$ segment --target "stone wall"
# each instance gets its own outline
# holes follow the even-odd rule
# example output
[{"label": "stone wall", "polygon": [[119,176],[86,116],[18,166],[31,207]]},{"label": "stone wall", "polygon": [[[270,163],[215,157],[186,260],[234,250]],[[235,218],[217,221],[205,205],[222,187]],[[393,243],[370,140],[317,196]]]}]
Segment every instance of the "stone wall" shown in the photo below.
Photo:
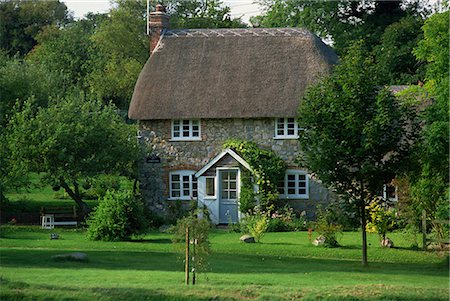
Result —
[{"label": "stone wall", "polygon": [[[262,148],[272,150],[286,162],[289,168],[299,168],[295,161],[300,151],[297,139],[274,139],[275,129],[275,120],[270,118],[260,119],[201,119],[201,141],[171,141],[171,120],[140,121],[140,144],[145,155],[140,165],[141,192],[151,208],[162,212],[166,211],[169,193],[168,178],[170,170],[199,170],[213,158],[221,152],[225,141],[232,138],[256,142]],[[316,182],[310,181],[310,200],[288,201],[296,208],[308,211],[312,210],[318,202],[328,202],[330,198],[329,191]],[[160,158],[160,163],[147,163],[146,158],[153,156]]]}]

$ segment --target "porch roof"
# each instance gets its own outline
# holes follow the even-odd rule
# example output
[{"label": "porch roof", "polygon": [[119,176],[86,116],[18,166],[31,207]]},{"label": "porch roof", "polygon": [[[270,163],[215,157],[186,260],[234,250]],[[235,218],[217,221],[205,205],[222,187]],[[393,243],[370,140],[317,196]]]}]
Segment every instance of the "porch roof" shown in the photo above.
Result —
[{"label": "porch roof", "polygon": [[201,169],[195,174],[195,178],[196,176],[197,178],[201,176],[215,164],[226,155],[230,155],[233,158],[243,166],[250,171],[252,170],[250,166],[244,159],[231,149],[227,148],[215,157],[209,162]]}]

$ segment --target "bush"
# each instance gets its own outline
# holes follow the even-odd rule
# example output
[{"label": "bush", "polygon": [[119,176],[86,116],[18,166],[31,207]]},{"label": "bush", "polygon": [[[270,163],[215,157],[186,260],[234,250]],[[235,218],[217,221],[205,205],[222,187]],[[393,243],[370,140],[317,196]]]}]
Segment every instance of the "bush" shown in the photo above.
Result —
[{"label": "bush", "polygon": [[92,240],[115,241],[125,240],[131,238],[131,236],[144,233],[148,228],[148,224],[145,218],[144,207],[142,200],[133,196],[131,192],[114,192],[108,191],[95,210],[91,214],[87,222],[88,226],[87,237]]},{"label": "bush", "polygon": [[250,235],[254,237],[256,242],[259,242],[260,240],[264,235],[268,228],[269,223],[269,219],[266,214],[264,214],[255,209],[255,213],[252,215],[248,215],[244,218],[242,219],[241,224],[243,228],[243,230],[247,230]]},{"label": "bush", "polygon": [[378,233],[384,241],[386,237],[387,232],[392,230],[396,223],[396,215],[392,208],[388,208],[384,205],[379,202],[380,201],[375,200],[368,206],[369,218],[366,227],[367,232],[372,233]]},{"label": "bush", "polygon": [[278,232],[299,231],[306,230],[306,222],[303,211],[298,217],[291,207],[287,206],[287,205],[282,208],[268,215],[270,216],[267,232]]},{"label": "bush", "polygon": [[342,233],[342,227],[340,224],[334,223],[330,220],[331,212],[327,210],[323,210],[319,207],[317,211],[317,219],[315,223],[315,231],[325,238],[324,247],[335,247],[339,246],[337,239],[337,235]]}]

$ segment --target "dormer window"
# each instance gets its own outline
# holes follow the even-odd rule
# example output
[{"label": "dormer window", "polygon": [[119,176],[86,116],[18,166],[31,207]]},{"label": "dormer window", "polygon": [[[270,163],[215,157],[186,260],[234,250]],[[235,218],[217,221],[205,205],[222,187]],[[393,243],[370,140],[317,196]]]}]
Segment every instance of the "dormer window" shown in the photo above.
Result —
[{"label": "dormer window", "polygon": [[200,124],[200,120],[172,120],[172,131],[171,129],[172,136],[172,141],[197,141],[201,140]]},{"label": "dormer window", "polygon": [[298,139],[299,135],[298,135],[300,128],[299,130],[298,124],[295,118],[277,118],[275,124],[275,134],[274,138],[277,139]]}]

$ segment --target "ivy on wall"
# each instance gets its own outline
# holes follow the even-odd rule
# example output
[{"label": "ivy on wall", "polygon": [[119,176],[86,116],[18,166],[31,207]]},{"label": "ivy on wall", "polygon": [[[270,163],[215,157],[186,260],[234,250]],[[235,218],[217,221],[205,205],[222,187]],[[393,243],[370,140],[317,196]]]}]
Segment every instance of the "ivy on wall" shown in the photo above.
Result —
[{"label": "ivy on wall", "polygon": [[[232,149],[242,157],[250,166],[253,171],[244,170],[241,177],[240,212],[252,212],[256,204],[256,198],[258,198],[261,206],[268,207],[272,205],[276,205],[278,198],[277,184],[283,179],[286,169],[285,162],[272,151],[259,148],[256,143],[247,141],[233,139],[225,142],[223,147]],[[260,187],[257,195],[253,192],[253,184],[256,184]]]}]

